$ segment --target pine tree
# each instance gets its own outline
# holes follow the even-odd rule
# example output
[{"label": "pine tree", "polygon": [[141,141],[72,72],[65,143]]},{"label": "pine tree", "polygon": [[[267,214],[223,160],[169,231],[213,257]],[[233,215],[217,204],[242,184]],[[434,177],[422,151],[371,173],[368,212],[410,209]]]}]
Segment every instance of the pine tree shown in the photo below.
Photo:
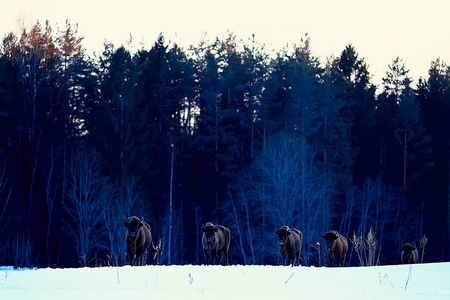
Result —
[{"label": "pine tree", "polygon": [[[195,87],[193,61],[189,59],[184,50],[176,45],[166,45],[164,38],[161,34],[150,51],[142,50],[137,53],[135,59],[139,69],[139,83],[142,87],[145,105],[148,109],[145,116],[148,138],[146,143],[148,160],[151,164],[147,172],[146,181],[151,183],[146,186],[148,199],[159,199],[163,201],[153,201],[150,205],[164,212],[159,219],[161,223],[170,218],[178,205],[183,207],[183,198],[177,195],[188,190],[181,191],[186,185],[183,180],[189,181],[189,177],[185,175],[186,165],[191,156],[191,138],[195,125],[194,121],[196,104],[194,89]],[[168,262],[183,261],[183,239],[173,247],[167,255]],[[178,258],[173,257],[175,253],[180,254]],[[171,227],[173,222],[168,222]],[[182,219],[179,224],[183,225]],[[173,242],[169,238],[169,243]]]},{"label": "pine tree", "polygon": [[337,90],[336,98],[345,103],[341,110],[341,118],[346,125],[347,130],[346,137],[351,146],[352,151],[347,161],[353,161],[350,165],[352,171],[353,179],[356,183],[361,183],[368,176],[375,176],[377,156],[373,151],[374,147],[373,142],[374,142],[373,129],[376,123],[374,114],[375,108],[375,87],[370,81],[370,76],[367,65],[363,59],[361,59],[352,45],[348,45],[343,51],[340,56],[331,63],[332,83],[336,86]]},{"label": "pine tree", "polygon": [[420,80],[418,87],[418,97],[421,109],[421,118],[428,134],[431,138],[432,167],[426,175],[424,181],[428,183],[426,191],[427,196],[424,202],[424,208],[423,212],[424,220],[430,227],[435,228],[436,232],[442,232],[442,228],[447,228],[442,236],[440,233],[437,238],[443,238],[444,242],[445,250],[435,254],[444,257],[448,257],[450,250],[450,161],[450,126],[448,117],[450,114],[450,74],[448,65],[439,58],[431,64],[428,72],[429,76],[427,80]]},{"label": "pine tree", "polygon": [[272,135],[271,134],[280,130],[288,131],[288,113],[290,100],[289,93],[289,84],[287,79],[289,68],[288,54],[284,51],[277,53],[277,57],[270,62],[268,70],[268,77],[265,83],[265,90],[263,96],[264,114],[266,122],[266,136]]},{"label": "pine tree", "polygon": [[144,103],[144,98],[138,83],[138,72],[130,53],[123,47],[112,51],[107,46],[102,59],[100,88],[101,96],[98,102],[92,102],[87,121],[89,133],[89,139],[96,147],[105,161],[109,162],[104,165],[103,171],[120,185],[121,199],[126,199],[129,182],[135,181],[139,182],[148,165],[144,158],[146,154],[146,133],[145,118],[147,109]]},{"label": "pine tree", "polygon": [[[401,59],[397,57],[389,67],[389,70],[383,80],[384,88],[383,92],[379,97],[379,109],[377,110],[380,119],[379,122],[381,131],[384,150],[386,161],[383,161],[383,167],[385,176],[389,183],[400,186],[404,189],[408,187],[409,177],[417,179],[426,168],[426,163],[428,154],[426,151],[429,141],[429,137],[425,134],[425,130],[420,121],[420,108],[418,103],[415,98],[415,94],[411,86],[411,79],[408,75],[409,71]],[[414,166],[415,170],[411,167]]]}]

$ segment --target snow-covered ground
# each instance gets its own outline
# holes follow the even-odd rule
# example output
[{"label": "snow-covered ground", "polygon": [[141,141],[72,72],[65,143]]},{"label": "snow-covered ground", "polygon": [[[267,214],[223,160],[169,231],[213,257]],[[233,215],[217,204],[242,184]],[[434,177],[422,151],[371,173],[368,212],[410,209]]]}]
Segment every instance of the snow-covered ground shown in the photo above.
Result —
[{"label": "snow-covered ground", "polygon": [[230,300],[245,299],[304,299],[384,299],[450,299],[450,263],[425,264],[369,267],[329,268],[270,266],[164,266],[84,268],[74,269],[26,269],[16,270],[0,266],[0,299],[118,299],[226,299]]}]

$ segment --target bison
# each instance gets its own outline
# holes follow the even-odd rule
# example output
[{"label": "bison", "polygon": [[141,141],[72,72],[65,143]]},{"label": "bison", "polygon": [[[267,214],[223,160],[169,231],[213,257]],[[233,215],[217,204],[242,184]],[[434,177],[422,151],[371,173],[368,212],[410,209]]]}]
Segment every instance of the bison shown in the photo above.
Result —
[{"label": "bison", "polygon": [[206,260],[206,264],[209,265],[211,258],[214,265],[215,255],[217,254],[219,258],[218,264],[222,264],[223,254],[225,257],[225,264],[229,266],[228,257],[228,252],[231,240],[230,230],[226,227],[221,225],[217,225],[210,222],[206,222],[208,223],[202,225],[201,229],[203,233],[202,240],[202,244]]},{"label": "bison", "polygon": [[325,233],[324,231],[322,238],[326,240],[327,246],[327,252],[329,261],[331,266],[336,265],[340,267],[344,265],[345,260],[348,249],[348,243],[346,238],[333,229]]},{"label": "bison", "polygon": [[131,265],[134,266],[136,265],[141,266],[145,264],[147,255],[147,250],[150,245],[152,241],[151,229],[149,225],[145,222],[143,217],[129,216],[131,217],[124,217],[124,225],[127,229],[126,240],[127,251],[130,258]]},{"label": "bison", "polygon": [[413,242],[413,244],[409,243],[406,243],[405,245],[400,248],[402,249],[401,256],[401,260],[403,264],[412,264],[417,262],[418,258],[418,250],[415,245]]},{"label": "bison", "polygon": [[300,265],[300,255],[302,246],[303,236],[302,232],[295,228],[290,228],[285,225],[274,232],[278,237],[278,244],[283,261],[283,265],[286,265],[286,256],[288,256],[288,261],[293,267],[297,259],[297,265]]}]

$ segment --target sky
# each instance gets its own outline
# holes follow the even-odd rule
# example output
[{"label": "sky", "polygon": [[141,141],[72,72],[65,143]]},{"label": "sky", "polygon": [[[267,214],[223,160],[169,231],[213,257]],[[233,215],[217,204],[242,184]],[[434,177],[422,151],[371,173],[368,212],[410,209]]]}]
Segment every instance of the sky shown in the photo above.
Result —
[{"label": "sky", "polygon": [[376,1],[356,0],[280,0],[276,1],[234,0],[223,1],[209,0],[158,0],[135,0],[121,1],[87,0],[70,1],[62,0],[9,0],[0,11],[0,36],[3,37],[10,32],[18,32],[22,23],[28,28],[38,20],[43,23],[48,18],[54,31],[64,28],[66,18],[73,25],[78,24],[78,34],[84,38],[84,46],[89,51],[102,51],[103,41],[112,42],[115,46],[126,45],[132,34],[135,46],[140,48],[142,43],[148,50],[161,32],[167,41],[175,42],[187,49],[190,44],[197,45],[202,38],[213,41],[216,37],[225,38],[228,31],[234,32],[239,40],[247,40],[254,34],[258,41],[277,51],[287,45],[300,44],[300,39],[307,33],[310,38],[312,52],[323,64],[331,55],[338,56],[347,44],[352,44],[358,54],[368,65],[375,84],[379,85],[392,61],[398,56],[403,60],[410,71],[409,75],[415,80],[422,76],[426,78],[431,62],[439,58],[446,63],[450,64],[450,24],[448,20],[450,0],[429,0],[425,1],[409,0],[380,0]]}]

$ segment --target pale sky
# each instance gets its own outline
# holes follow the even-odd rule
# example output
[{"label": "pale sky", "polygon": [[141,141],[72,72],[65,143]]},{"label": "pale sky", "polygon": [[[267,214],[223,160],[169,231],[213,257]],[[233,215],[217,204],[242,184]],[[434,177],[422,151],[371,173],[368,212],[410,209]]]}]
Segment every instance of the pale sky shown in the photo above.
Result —
[{"label": "pale sky", "polygon": [[281,49],[284,45],[298,43],[306,32],[310,35],[312,52],[323,64],[330,55],[338,56],[349,43],[353,44],[357,52],[368,64],[375,83],[379,85],[388,67],[397,56],[403,59],[410,71],[409,75],[416,81],[420,76],[426,77],[432,61],[439,57],[450,65],[450,1],[446,0],[407,1],[401,0],[380,0],[376,1],[354,0],[280,0],[276,1],[232,0],[225,1],[203,0],[131,0],[125,1],[85,0],[72,1],[60,0],[9,0],[0,10],[0,37],[12,31],[17,33],[20,26],[19,19],[23,19],[28,27],[39,20],[43,23],[47,18],[55,32],[58,26],[63,29],[65,25],[65,19],[69,19],[72,25],[78,24],[79,35],[84,37],[84,45],[88,52],[101,51],[104,40],[119,46],[128,42],[131,33],[136,44],[143,42],[148,50],[152,45],[161,31],[166,40],[174,41],[186,48],[191,44],[197,45],[205,31],[210,41],[216,37],[225,38],[228,29],[245,41],[254,33],[257,40],[276,50]]}]

